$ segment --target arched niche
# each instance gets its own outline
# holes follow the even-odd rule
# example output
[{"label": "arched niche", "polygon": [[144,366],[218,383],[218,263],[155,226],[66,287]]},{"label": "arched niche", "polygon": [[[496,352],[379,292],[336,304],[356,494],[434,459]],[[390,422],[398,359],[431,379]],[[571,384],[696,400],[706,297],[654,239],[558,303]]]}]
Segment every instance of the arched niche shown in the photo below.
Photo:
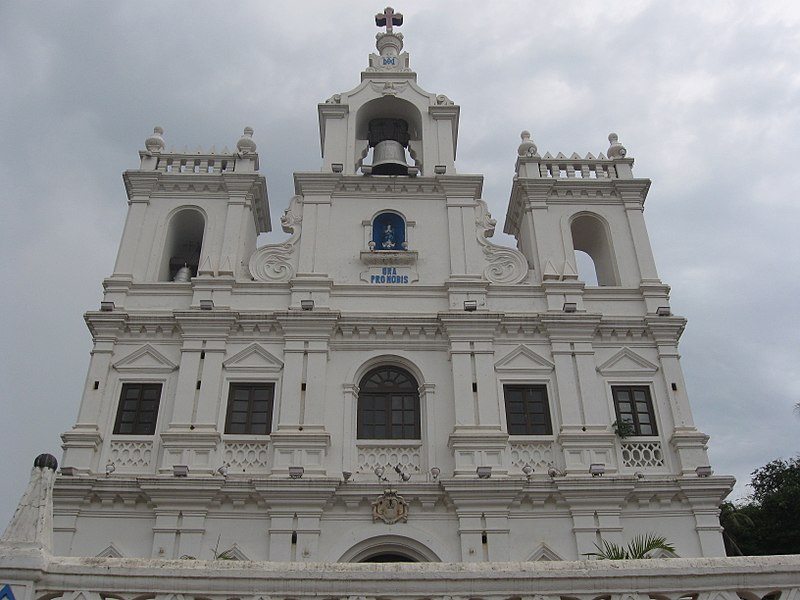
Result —
[{"label": "arched niche", "polygon": [[159,281],[172,281],[179,269],[185,265],[189,268],[192,277],[197,275],[203,243],[205,227],[205,216],[199,211],[192,208],[183,208],[173,214],[169,222],[159,274]]},{"label": "arched niche", "polygon": [[[596,286],[615,286],[619,285],[618,273],[607,223],[598,216],[591,213],[581,213],[572,218],[570,228],[574,250],[585,253],[585,256],[575,260],[580,262],[582,269],[594,269],[595,279],[590,276],[586,278],[591,280],[596,279]],[[588,256],[590,261],[585,260]]]},{"label": "arched niche", "polygon": [[372,221],[372,232],[370,249],[377,251],[402,251],[407,250],[406,222],[401,215],[393,211],[385,211],[376,215]]},{"label": "arched niche", "polygon": [[365,103],[357,112],[355,124],[356,129],[355,133],[356,145],[355,166],[357,171],[368,156],[370,150],[368,141],[370,121],[383,118],[404,120],[408,126],[409,142],[407,162],[410,166],[415,166],[423,170],[422,143],[423,128],[422,123],[422,116],[418,108],[410,102],[390,95],[381,98],[377,98]]}]

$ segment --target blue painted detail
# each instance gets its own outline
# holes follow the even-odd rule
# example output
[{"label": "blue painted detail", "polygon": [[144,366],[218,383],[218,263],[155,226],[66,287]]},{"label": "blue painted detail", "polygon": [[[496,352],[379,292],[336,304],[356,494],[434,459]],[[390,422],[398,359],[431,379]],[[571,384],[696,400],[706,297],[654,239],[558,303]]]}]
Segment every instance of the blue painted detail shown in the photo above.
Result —
[{"label": "blue painted detail", "polygon": [[13,592],[9,584],[5,584],[0,591],[0,600],[5,600],[3,599],[12,600],[16,600]]},{"label": "blue painted detail", "polygon": [[379,214],[373,221],[373,228],[372,239],[375,244],[374,249],[377,251],[389,250],[394,251],[401,251],[405,250],[404,245],[405,239],[405,223],[403,219],[400,215],[388,212]]},{"label": "blue painted detail", "polygon": [[383,65],[395,65],[396,61],[395,57],[383,57]]}]

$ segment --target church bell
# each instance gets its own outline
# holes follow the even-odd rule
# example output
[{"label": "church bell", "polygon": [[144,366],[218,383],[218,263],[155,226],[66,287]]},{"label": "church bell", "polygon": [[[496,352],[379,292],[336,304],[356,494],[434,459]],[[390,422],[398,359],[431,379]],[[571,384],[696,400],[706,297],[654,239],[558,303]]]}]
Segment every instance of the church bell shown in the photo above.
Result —
[{"label": "church bell", "polygon": [[369,145],[374,148],[372,165],[362,167],[362,173],[376,175],[416,175],[419,170],[415,167],[409,167],[405,160],[409,139],[408,126],[407,122],[401,119],[387,118],[371,119],[368,126]]}]

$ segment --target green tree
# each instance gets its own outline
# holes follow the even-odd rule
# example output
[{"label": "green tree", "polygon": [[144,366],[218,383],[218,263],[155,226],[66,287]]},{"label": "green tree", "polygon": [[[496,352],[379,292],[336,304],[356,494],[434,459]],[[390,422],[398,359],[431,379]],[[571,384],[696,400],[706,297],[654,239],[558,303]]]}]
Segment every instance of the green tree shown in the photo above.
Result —
[{"label": "green tree", "polygon": [[800,554],[800,456],[787,460],[777,459],[754,471],[750,485],[754,492],[747,500],[737,505],[725,502],[721,507],[720,521],[725,530],[724,537],[728,554],[761,555]]}]

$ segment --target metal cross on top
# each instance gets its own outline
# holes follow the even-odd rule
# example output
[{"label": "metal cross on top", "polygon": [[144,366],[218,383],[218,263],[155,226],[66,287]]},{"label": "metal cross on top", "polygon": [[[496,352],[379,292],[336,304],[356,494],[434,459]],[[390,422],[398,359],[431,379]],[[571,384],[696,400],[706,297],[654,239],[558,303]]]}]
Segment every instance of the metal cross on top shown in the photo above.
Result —
[{"label": "metal cross on top", "polygon": [[393,30],[393,26],[401,26],[403,23],[403,15],[400,13],[396,13],[392,7],[386,7],[383,13],[379,13],[375,15],[375,19],[377,27],[386,27],[386,32],[390,34]]}]

